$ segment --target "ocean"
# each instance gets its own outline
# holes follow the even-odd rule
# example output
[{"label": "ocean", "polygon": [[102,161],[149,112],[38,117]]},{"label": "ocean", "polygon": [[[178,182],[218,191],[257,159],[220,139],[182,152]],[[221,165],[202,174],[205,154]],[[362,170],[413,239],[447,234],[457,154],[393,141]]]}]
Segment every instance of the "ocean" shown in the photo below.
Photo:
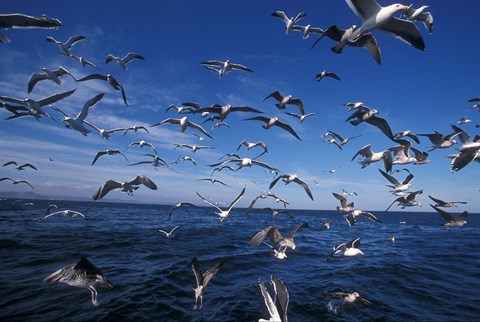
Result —
[{"label": "ocean", "polygon": [[[12,206],[13,200],[0,200],[0,271],[0,321],[257,321],[261,318],[268,319],[269,315],[258,286],[258,280],[264,281],[272,294],[270,275],[278,277],[288,289],[290,300],[287,312],[290,321],[480,321],[480,253],[478,239],[480,235],[480,216],[471,213],[464,228],[443,228],[444,219],[436,212],[372,212],[384,223],[376,223],[360,217],[354,226],[349,227],[342,214],[335,211],[291,210],[294,220],[282,215],[274,218],[270,214],[255,212],[246,216],[244,209],[234,208],[228,218],[221,223],[211,207],[183,207],[173,212],[171,221],[165,221],[171,206],[48,200],[24,200],[34,205]],[[83,255],[98,267],[113,285],[112,289],[98,289],[99,307],[92,307],[90,291],[63,284],[42,284],[42,279],[64,266],[78,261]],[[287,249],[287,259],[276,259],[267,245],[249,246],[249,240],[260,230],[270,225],[276,225],[285,237],[291,229],[304,221],[310,227],[301,229],[295,234],[296,250]],[[193,257],[198,259],[204,272],[220,260],[227,260],[205,289],[202,310],[193,310],[195,278],[190,265]],[[336,244],[349,241],[361,237],[360,249],[366,254],[353,257],[341,256],[326,260]],[[44,215],[49,204],[56,204],[60,210],[69,209],[83,212],[88,218],[55,216],[37,222],[33,218]],[[330,293],[339,291],[351,293],[355,291],[374,304],[357,303],[337,305]],[[156,229],[169,230],[179,224],[175,238],[168,239]],[[328,218],[334,221],[329,230],[322,229],[322,221]],[[386,239],[395,236],[395,243]]]}]

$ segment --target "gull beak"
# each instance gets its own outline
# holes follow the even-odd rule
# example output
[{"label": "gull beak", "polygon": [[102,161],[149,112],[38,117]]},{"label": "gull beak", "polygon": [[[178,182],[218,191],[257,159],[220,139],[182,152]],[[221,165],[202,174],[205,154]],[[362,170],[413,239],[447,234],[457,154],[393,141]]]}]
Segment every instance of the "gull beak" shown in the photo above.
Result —
[{"label": "gull beak", "polygon": [[359,250],[359,254],[364,255],[365,255],[363,251]]},{"label": "gull beak", "polygon": [[405,5],[401,8],[406,11],[407,11],[411,8],[413,4],[412,4],[408,6],[405,6]]}]

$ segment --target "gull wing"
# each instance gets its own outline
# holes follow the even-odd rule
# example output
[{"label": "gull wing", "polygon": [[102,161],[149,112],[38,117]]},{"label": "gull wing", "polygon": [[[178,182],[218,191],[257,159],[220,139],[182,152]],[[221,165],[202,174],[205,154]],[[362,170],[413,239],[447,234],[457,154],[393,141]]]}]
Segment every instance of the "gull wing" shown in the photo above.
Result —
[{"label": "gull wing", "polygon": [[78,276],[77,273],[74,268],[76,264],[70,264],[56,271],[42,280],[42,282],[47,283],[57,283],[55,282],[63,283],[71,285],[75,281]]},{"label": "gull wing", "polygon": [[265,228],[260,231],[251,238],[250,243],[251,246],[259,246],[265,238],[265,237],[269,236],[269,237],[274,245],[275,244],[276,244],[274,236],[273,235],[271,239],[270,237],[271,233],[272,232],[276,230],[277,232],[278,230],[277,226],[272,225]]},{"label": "gull wing", "polygon": [[307,194],[310,198],[310,199],[314,200],[312,193],[307,183],[302,180],[298,177],[294,179],[294,183],[295,182],[303,187]]},{"label": "gull wing", "polygon": [[130,184],[134,185],[138,185],[142,184],[149,188],[153,190],[157,190],[157,185],[150,179],[144,175],[143,174],[139,174],[134,179],[130,181]]},{"label": "gull wing", "polygon": [[382,222],[375,216],[371,213],[362,211],[360,215],[361,215],[367,218],[372,221],[380,223]]},{"label": "gull wing", "polygon": [[[381,174],[391,183],[395,186],[397,186],[401,184],[396,178],[391,175],[387,174],[387,173],[380,169],[378,169]],[[413,179],[413,174],[412,177]]]},{"label": "gull wing", "polygon": [[329,261],[331,257],[337,253],[338,252],[342,250],[345,250],[346,246],[346,243],[341,243],[337,245],[333,248],[333,249],[332,253],[327,257],[327,261]]},{"label": "gull wing", "polygon": [[202,62],[199,64],[206,65],[211,65],[218,66],[223,68],[223,67],[225,63],[225,62],[217,60],[210,60],[208,61]]},{"label": "gull wing", "polygon": [[46,16],[36,17],[23,14],[0,14],[0,28],[57,28],[63,25],[58,19],[53,19]]},{"label": "gull wing", "polygon": [[195,193],[204,201],[214,207],[219,211],[221,212],[222,210],[216,205],[207,199],[202,196],[197,192]]},{"label": "gull wing", "polygon": [[353,161],[358,155],[361,155],[367,157],[371,157],[373,154],[371,148],[371,144],[369,144],[363,147],[353,156],[351,160]]},{"label": "gull wing", "polygon": [[395,202],[399,202],[402,203],[407,201],[405,197],[399,197],[397,198],[386,208],[385,212],[387,212]]},{"label": "gull wing", "polygon": [[201,126],[197,124],[192,122],[188,122],[188,126],[198,130],[202,132],[204,135],[208,136],[208,137],[213,139],[213,137],[209,135],[207,131]]},{"label": "gull wing", "polygon": [[138,59],[142,60],[146,59],[144,57],[140,55],[135,53],[130,52],[121,60],[123,60],[125,64],[126,64],[132,60],[133,59]]},{"label": "gull wing", "polygon": [[304,16],[305,18],[306,14],[305,12],[301,12],[299,13],[298,13],[296,17],[292,20],[295,22],[296,22],[300,21]]},{"label": "gull wing", "polygon": [[260,161],[254,160],[252,160],[252,163],[256,165],[261,166],[270,170],[274,171],[278,171],[278,169],[272,167],[266,163]]},{"label": "gull wing", "polygon": [[221,267],[224,265],[225,261],[223,260],[221,261],[216,263],[216,264],[203,274],[203,287],[206,287],[210,280],[219,272]]},{"label": "gull wing", "polygon": [[382,26],[381,29],[388,32],[392,34],[397,38],[422,51],[426,50],[425,49],[425,44],[420,32],[413,22],[405,20],[392,17],[389,21]]},{"label": "gull wing", "polygon": [[0,100],[3,101],[13,103],[20,104],[25,106],[29,106],[28,105],[25,100],[16,98],[14,98],[6,96],[0,96]]},{"label": "gull wing", "polygon": [[293,238],[297,231],[301,228],[307,228],[309,227],[308,223],[302,223],[300,224],[291,231],[288,237],[288,238],[293,239]]},{"label": "gull wing", "polygon": [[394,141],[394,137],[391,129],[388,123],[385,119],[373,115],[373,116],[364,121],[380,129],[387,137],[393,141]]},{"label": "gull wing", "polygon": [[276,305],[275,304],[272,299],[263,282],[259,280],[259,286],[263,297],[265,301],[265,305],[266,305],[270,315],[270,317],[269,321],[282,321]]},{"label": "gull wing", "polygon": [[274,287],[275,295],[275,305],[277,309],[277,311],[280,316],[281,322],[288,322],[287,313],[289,301],[289,294],[286,287],[284,285],[280,280],[272,275],[271,278],[272,283]]},{"label": "gull wing", "polygon": [[75,81],[80,82],[95,79],[104,80],[102,81],[107,81],[107,77],[104,75],[99,74],[95,73],[96,74],[91,74],[77,80]]},{"label": "gull wing", "polygon": [[200,265],[197,260],[195,256],[191,262],[191,266],[195,276],[196,280],[197,287],[201,285],[203,285],[203,275],[201,271]]},{"label": "gull wing", "polygon": [[429,198],[434,201],[437,205],[438,206],[442,207],[443,206],[447,203],[446,202],[442,200],[435,198],[429,195],[428,196]]},{"label": "gull wing", "polygon": [[253,72],[254,71],[250,69],[243,65],[234,63],[231,63],[230,65],[232,69],[238,69],[249,72]]},{"label": "gull wing", "polygon": [[334,193],[332,193],[335,198],[340,201],[341,206],[343,207],[347,206],[347,199],[343,196],[339,194],[332,192]]},{"label": "gull wing", "polygon": [[69,96],[75,92],[77,90],[75,89],[73,90],[57,94],[52,95],[37,101],[37,103],[41,106],[49,105],[54,103]]},{"label": "gull wing", "polygon": [[276,11],[271,14],[272,16],[277,17],[284,21],[285,23],[288,19],[288,18],[284,12],[282,11]]},{"label": "gull wing", "polygon": [[330,130],[328,130],[328,134],[329,133],[335,137],[337,139],[342,142],[343,140],[344,142],[344,138],[340,135]]},{"label": "gull wing", "polygon": [[348,248],[358,248],[360,245],[360,238],[356,238],[352,240],[347,243],[346,246]]},{"label": "gull wing", "polygon": [[104,97],[105,93],[100,93],[86,102],[77,117],[78,120],[84,121],[88,113],[89,108],[93,107],[95,105]]},{"label": "gull wing", "polygon": [[43,80],[48,79],[47,75],[43,73],[36,73],[32,74],[28,82],[28,93],[30,93],[38,82]]},{"label": "gull wing", "polygon": [[97,200],[103,198],[106,194],[112,190],[123,187],[122,183],[117,181],[112,180],[108,180],[101,186],[100,186],[94,194],[92,198],[94,199],[92,200]]},{"label": "gull wing", "polygon": [[417,194],[422,194],[423,192],[423,190],[418,190],[420,191],[411,192],[406,198],[407,201],[413,201],[415,199]]},{"label": "gull wing", "polygon": [[104,155],[108,154],[107,151],[99,151],[94,158],[91,165],[94,165],[95,163],[98,159],[100,157]]},{"label": "gull wing", "polygon": [[278,121],[273,124],[273,125],[277,126],[289,132],[290,133],[299,140],[302,141],[300,137],[298,135],[293,129],[291,126],[285,123]]},{"label": "gull wing", "polygon": [[454,221],[454,219],[451,214],[445,211],[444,210],[432,205],[429,205],[434,209],[448,222]]},{"label": "gull wing", "polygon": [[283,96],[281,95],[279,91],[275,91],[271,93],[266,97],[264,98],[262,102],[263,102],[269,98],[271,97],[275,98],[278,102],[281,102],[283,100]]},{"label": "gull wing", "polygon": [[349,45],[355,47],[362,47],[366,48],[369,52],[370,54],[379,65],[381,64],[381,52],[378,43],[376,39],[371,33],[369,33],[362,35],[357,41],[353,42],[349,42]]},{"label": "gull wing", "polygon": [[288,175],[281,175],[279,176],[270,183],[269,189],[272,189],[278,181],[282,178],[288,178]]},{"label": "gull wing", "polygon": [[414,175],[410,173],[405,179],[402,183],[403,184],[408,184],[414,177]]},{"label": "gull wing", "polygon": [[240,193],[232,202],[228,208],[227,212],[228,211],[230,211],[241,198],[244,194],[246,189],[245,186]]},{"label": "gull wing", "polygon": [[457,220],[463,220],[467,217],[469,213],[466,211],[462,212],[457,218]]},{"label": "gull wing", "polygon": [[87,38],[84,36],[79,35],[75,35],[70,37],[65,44],[66,47],[69,48],[78,42]]},{"label": "gull wing", "polygon": [[382,8],[375,0],[345,0],[347,4],[351,9],[354,13],[362,19],[362,21],[366,20],[371,17],[376,15]]}]

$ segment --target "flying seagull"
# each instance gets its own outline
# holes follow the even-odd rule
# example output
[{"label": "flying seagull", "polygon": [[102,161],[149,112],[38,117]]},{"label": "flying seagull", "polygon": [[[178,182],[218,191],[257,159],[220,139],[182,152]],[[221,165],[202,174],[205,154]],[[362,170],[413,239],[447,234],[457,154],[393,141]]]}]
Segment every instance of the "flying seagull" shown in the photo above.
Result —
[{"label": "flying seagull", "polygon": [[363,122],[368,123],[376,127],[382,131],[389,139],[393,141],[394,137],[391,128],[386,120],[377,116],[378,112],[377,109],[359,108],[350,116],[345,121],[353,120],[349,123],[356,126]]},{"label": "flying seagull", "polygon": [[[85,215],[82,213],[77,211],[69,210],[65,210],[61,211],[58,211],[50,213],[49,213],[40,219],[44,219],[57,215],[62,215],[66,217],[74,217],[79,216],[83,218],[85,218]],[[48,212],[48,209],[47,210]]]},{"label": "flying seagull", "polygon": [[179,225],[176,226],[169,232],[166,231],[161,229],[157,229],[157,231],[163,233],[166,237],[166,238],[170,239],[174,237],[175,236],[174,234],[176,230],[181,226]]},{"label": "flying seagull", "polygon": [[418,191],[412,192],[407,195],[407,197],[402,197],[404,196],[399,197],[392,202],[387,208],[385,211],[386,213],[395,202],[398,202],[397,207],[399,204],[403,210],[406,207],[421,206],[421,204],[415,199],[418,194],[422,194],[424,190],[420,190]]},{"label": "flying seagull", "polygon": [[213,167],[222,166],[227,163],[231,162],[235,162],[236,163],[238,167],[235,171],[236,171],[244,167],[250,167],[254,165],[257,165],[265,168],[272,171],[278,171],[278,169],[272,167],[266,163],[248,158],[241,158],[237,159],[230,159],[220,162],[214,164],[210,164],[207,166]]},{"label": "flying seagull", "polygon": [[346,30],[338,28],[336,25],[333,25],[328,28],[320,38],[316,40],[314,44],[310,47],[313,48],[323,37],[327,36],[338,43],[330,49],[337,54],[341,54],[345,46],[355,47],[366,48],[377,63],[377,64],[381,64],[381,54],[380,49],[378,43],[376,39],[371,33],[367,33],[363,35],[353,42],[349,40],[349,37],[357,28],[356,24]]},{"label": "flying seagull", "polygon": [[18,171],[24,170],[28,167],[34,170],[39,170],[36,167],[29,163],[25,163],[21,165],[18,164],[14,161],[10,161],[5,163],[2,165],[4,167],[10,165],[14,165],[16,170],[20,170]]},{"label": "flying seagull", "polygon": [[424,5],[416,9],[412,7],[414,5],[410,5],[402,15],[406,17],[409,21],[422,21],[425,26],[428,32],[431,34],[433,29],[433,17],[431,13],[429,12],[425,12],[425,10],[430,6]]},{"label": "flying seagull", "polygon": [[[210,61],[201,62],[200,64],[204,65],[207,69],[212,70],[212,69],[217,71],[219,76],[221,78],[225,75],[231,71],[236,70],[240,70],[249,72],[253,72],[254,71],[250,69],[245,66],[240,64],[232,63],[228,60],[224,61],[214,60],[208,60]],[[213,66],[220,67],[218,70],[213,67]]]},{"label": "flying seagull", "polygon": [[378,169],[379,171],[392,185],[385,185],[388,187],[392,188],[393,190],[389,192],[393,193],[404,192],[411,188],[411,181],[413,180],[414,176],[413,174],[409,173],[405,179],[401,182],[391,175],[388,174],[380,169]]},{"label": "flying seagull", "polygon": [[173,211],[174,211],[180,208],[180,207],[184,207],[188,206],[193,207],[197,207],[197,206],[191,203],[186,202],[184,203],[177,203],[172,206],[168,214],[167,220],[168,222],[171,218]]},{"label": "flying seagull", "polygon": [[436,149],[439,149],[448,148],[452,146],[457,143],[455,139],[453,138],[461,133],[453,131],[455,132],[445,136],[440,133],[436,131],[433,132],[435,133],[425,134],[417,134],[417,136],[423,136],[428,137],[428,138],[432,144],[431,149],[427,151],[430,152]]},{"label": "flying seagull", "polygon": [[277,278],[272,275],[271,277],[271,281],[273,285],[274,293],[274,299],[273,301],[264,283],[259,279],[259,286],[266,305],[270,315],[270,318],[267,320],[263,319],[259,319],[259,322],[267,322],[271,321],[280,322],[288,322],[287,313],[289,301],[289,294],[284,284]]},{"label": "flying seagull", "polygon": [[144,60],[145,59],[144,57],[140,55],[135,53],[130,52],[123,58],[115,56],[111,54],[108,54],[106,58],[106,64],[111,63],[109,62],[114,61],[118,63],[122,68],[122,69],[127,70],[127,64],[133,60],[134,59]]},{"label": "flying seagull", "polygon": [[59,85],[63,84],[59,77],[61,76],[68,75],[75,79],[74,75],[69,74],[71,73],[63,67],[59,67],[58,69],[54,70],[53,71],[46,68],[42,68],[43,73],[33,73],[30,78],[28,82],[28,93],[30,93],[38,82],[49,79],[51,80],[58,85]]},{"label": "flying seagull", "polygon": [[346,243],[342,243],[337,245],[333,248],[333,252],[328,256],[327,261],[328,261],[335,255],[340,253],[344,256],[355,256],[359,254],[360,254],[364,255],[363,251],[358,248],[360,245],[360,238],[356,238]]},{"label": "flying seagull", "polygon": [[437,211],[437,212],[448,222],[444,224],[444,226],[449,227],[461,227],[467,223],[465,219],[468,215],[469,213],[466,211],[462,212],[457,218],[455,218],[449,213],[435,206],[431,205],[431,207]]},{"label": "flying seagull", "polygon": [[284,113],[288,115],[289,115],[298,119],[299,119],[300,123],[301,123],[307,118],[316,115],[317,113],[315,112],[301,115],[296,113],[286,112]]},{"label": "flying seagull", "polygon": [[362,135],[358,135],[351,137],[345,138],[341,136],[341,135],[330,130],[325,134],[328,135],[329,135],[335,138],[336,139],[338,139],[340,146],[342,146],[348,143],[348,141],[353,139],[356,138],[360,137]]},{"label": "flying seagull", "polygon": [[214,149],[213,147],[205,146],[196,145],[182,144],[176,144],[174,150],[178,148],[186,148],[190,149],[194,154],[197,150],[206,149]]},{"label": "flying seagull", "polygon": [[135,145],[139,145],[141,149],[142,148],[145,146],[148,146],[156,155],[157,153],[155,146],[151,143],[147,142],[143,140],[140,141],[136,142],[134,142],[130,143],[126,149],[127,150],[131,147]]},{"label": "flying seagull", "polygon": [[218,183],[227,187],[231,187],[232,186],[228,185],[221,181],[217,179],[211,178],[203,178],[199,179],[195,179],[198,181],[209,181],[213,184],[216,183]]},{"label": "flying seagull", "polygon": [[245,192],[245,186],[242,191],[240,193],[231,203],[226,210],[221,210],[218,206],[207,199],[203,197],[197,192],[196,192],[199,197],[207,203],[214,207],[219,211],[215,213],[220,217],[221,222],[226,218],[229,216],[230,212],[235,205],[241,198]]},{"label": "flying seagull", "polygon": [[315,80],[320,81],[324,78],[327,77],[329,77],[340,81],[341,80],[339,76],[336,74],[332,72],[328,72],[325,70],[321,71],[323,72],[318,73],[314,76]]},{"label": "flying seagull", "polygon": [[96,307],[100,305],[97,299],[97,288],[101,287],[104,288],[110,288],[114,286],[107,280],[101,271],[96,267],[86,258],[82,257],[79,262],[65,266],[45,278],[42,282],[47,283],[64,283],[72,286],[89,289],[92,295],[92,304]]},{"label": "flying seagull", "polygon": [[169,118],[168,118],[162,121],[151,126],[152,127],[165,125],[163,124],[170,124],[179,125],[180,129],[181,132],[185,132],[188,127],[190,127],[197,130],[201,132],[208,137],[213,139],[213,137],[209,135],[207,131],[201,126],[195,123],[188,120],[186,116],[183,117],[179,119]]},{"label": "flying seagull", "polygon": [[281,175],[272,181],[268,189],[272,189],[275,184],[281,179],[283,180],[285,184],[289,184],[290,182],[294,182],[298,184],[303,187],[305,191],[310,198],[310,199],[314,200],[313,196],[309,187],[307,183],[299,178],[298,179],[298,175],[294,174],[284,174],[286,175]]},{"label": "flying seagull", "polygon": [[218,114],[207,119],[204,123],[208,121],[218,120],[223,121],[230,113],[235,112],[243,112],[260,113],[264,113],[261,111],[248,106],[233,106],[230,104],[223,105],[216,104],[211,105],[213,106],[199,108],[190,112],[194,114],[213,113]]},{"label": "flying seagull", "polygon": [[377,162],[383,160],[386,172],[391,172],[392,168],[392,162],[393,162],[390,150],[386,150],[379,152],[373,152],[371,149],[371,144],[368,144],[360,149],[352,158],[352,162],[359,154],[365,157],[357,162],[362,165],[362,168],[364,168],[372,163]]},{"label": "flying seagull", "polygon": [[33,190],[34,188],[28,181],[24,180],[15,180],[8,177],[2,177],[4,178],[0,178],[0,182],[6,180],[7,180],[11,181],[14,185],[23,183],[29,185]]},{"label": "flying seagull", "polygon": [[[51,18],[45,15],[37,17],[23,14],[15,13],[13,14],[0,14],[0,28],[4,29],[11,28],[16,28],[14,29],[23,28],[53,28],[57,29],[63,25],[60,20]],[[4,35],[0,33],[0,43],[10,43],[11,41]]]},{"label": "flying seagull", "polygon": [[85,120],[86,116],[87,117],[89,109],[94,106],[104,97],[105,93],[100,93],[87,101],[84,105],[82,109],[76,117],[71,117],[58,108],[53,106],[53,109],[59,112],[65,116],[63,122],[66,127],[75,130],[79,132],[85,136],[90,132],[83,124],[92,125]]},{"label": "flying seagull", "polygon": [[309,24],[304,26],[300,25],[293,25],[292,30],[299,31],[303,33],[303,39],[307,39],[311,33],[323,34],[324,32],[324,30],[318,27],[314,27]]},{"label": "flying seagull", "polygon": [[448,208],[453,207],[457,207],[456,204],[467,204],[467,202],[461,201],[444,201],[440,199],[436,198],[433,197],[429,195],[428,197],[436,203],[434,206],[437,207],[443,207]]},{"label": "flying seagull", "polygon": [[291,126],[287,124],[280,121],[278,117],[275,117],[269,118],[261,116],[256,116],[258,117],[254,117],[245,119],[246,120],[255,120],[264,122],[265,123],[261,126],[265,129],[269,129],[273,126],[277,126],[285,130],[291,134],[296,138],[301,141],[301,139]]},{"label": "flying seagull", "polygon": [[145,185],[147,187],[152,190],[157,190],[157,185],[150,179],[142,174],[140,174],[130,181],[124,182],[120,182],[112,180],[108,180],[103,184],[99,187],[93,196],[93,200],[98,200],[102,198],[109,192],[112,190],[120,188],[129,195],[133,195],[133,191],[138,189],[141,184]]},{"label": "flying seagull", "polygon": [[194,257],[191,263],[192,269],[194,273],[196,280],[196,287],[194,288],[195,294],[195,305],[193,309],[197,309],[198,300],[200,300],[200,305],[199,309],[202,309],[203,303],[203,299],[204,289],[213,277],[219,272],[220,268],[224,265],[225,261],[223,260],[218,262],[203,274],[202,273],[198,260]]},{"label": "flying seagull", "polygon": [[67,56],[71,59],[75,60],[81,64],[83,66],[81,67],[90,66],[99,70],[100,70],[95,64],[90,61],[86,60],[85,58],[81,56],[77,56],[73,54],[67,55],[63,53],[60,54]]},{"label": "flying seagull", "polygon": [[78,35],[74,35],[76,36],[72,36],[64,43],[63,43],[50,36],[46,37],[46,41],[53,43],[59,46],[65,56],[70,57],[71,55],[70,48],[77,43],[87,38],[84,36]]},{"label": "flying seagull", "polygon": [[349,225],[349,226],[353,226],[356,222],[356,217],[361,216],[365,217],[370,220],[376,222],[381,223],[381,221],[375,216],[372,213],[360,210],[353,210],[353,211],[349,213],[346,217],[346,220]]},{"label": "flying seagull", "polygon": [[301,223],[291,231],[288,237],[283,237],[277,227],[273,225],[267,227],[263,229],[252,237],[250,241],[250,246],[259,246],[263,241],[267,236],[274,247],[286,247],[290,248],[295,251],[296,245],[294,241],[294,236],[300,228],[307,228],[310,226],[306,223]]},{"label": "flying seagull", "polygon": [[77,82],[81,82],[91,80],[93,79],[106,81],[113,89],[121,91],[121,94],[124,102],[127,107],[128,105],[125,91],[122,85],[110,74],[104,75],[99,74],[95,73],[97,74],[91,74],[82,78],[77,80]]},{"label": "flying seagull", "polygon": [[347,202],[347,198],[344,196],[333,192],[332,194],[336,199],[340,201],[340,206],[338,206],[336,207],[337,211],[342,212],[351,212],[355,210],[354,206],[354,202],[348,203]]},{"label": "flying seagull", "polygon": [[305,114],[304,106],[302,101],[301,100],[290,95],[285,96],[281,95],[279,91],[275,91],[266,96],[263,100],[263,102],[269,98],[272,97],[278,101],[279,102],[274,105],[279,109],[285,109],[287,104],[288,105],[296,105],[299,109],[299,110],[302,115]]},{"label": "flying seagull", "polygon": [[271,14],[271,15],[280,19],[284,22],[285,26],[285,33],[288,34],[294,29],[294,24],[301,20],[302,18],[306,16],[306,12],[301,12],[297,14],[297,16],[289,18],[285,13],[284,11],[276,11]]},{"label": "flying seagull", "polygon": [[413,131],[410,130],[407,130],[399,132],[394,135],[394,139],[397,140],[402,138],[405,136],[406,136],[410,138],[416,142],[418,145],[420,142],[417,135],[411,132]]},{"label": "flying seagull", "polygon": [[401,19],[394,17],[397,12],[403,10],[408,10],[409,7],[398,3],[383,7],[378,4],[376,0],[346,0],[348,5],[354,13],[362,19],[362,25],[349,36],[349,41],[355,41],[364,34],[376,29],[379,29],[387,32],[416,48],[422,51],[425,51],[425,45],[420,32],[412,21]]},{"label": "flying seagull", "polygon": [[124,154],[119,150],[117,149],[112,149],[114,150],[106,149],[108,150],[98,151],[94,158],[91,165],[94,165],[96,161],[97,161],[99,157],[106,155],[114,155],[118,154],[122,155],[125,159],[127,162],[128,160]]},{"label": "flying seagull", "polygon": [[255,159],[261,156],[266,153],[268,153],[268,149],[266,144],[262,141],[254,142],[250,142],[246,140],[243,140],[239,145],[237,149],[237,152],[241,147],[242,145],[246,146],[247,150],[249,150],[256,147],[261,147],[263,150],[264,151],[253,159]]}]

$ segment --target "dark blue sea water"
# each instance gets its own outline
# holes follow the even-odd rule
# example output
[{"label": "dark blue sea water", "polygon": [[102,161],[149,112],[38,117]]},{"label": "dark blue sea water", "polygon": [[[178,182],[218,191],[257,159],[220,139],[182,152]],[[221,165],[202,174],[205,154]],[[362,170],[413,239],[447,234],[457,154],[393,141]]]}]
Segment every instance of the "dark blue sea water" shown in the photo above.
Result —
[{"label": "dark blue sea water", "polygon": [[[270,318],[257,284],[259,279],[268,282],[272,273],[283,281],[290,294],[289,321],[480,321],[480,215],[471,213],[464,227],[447,229],[441,226],[443,219],[436,213],[392,212],[374,212],[384,223],[376,223],[360,218],[355,226],[349,228],[341,214],[331,211],[293,211],[295,222],[287,217],[274,218],[266,214],[244,215],[244,209],[234,209],[225,222],[219,222],[213,208],[181,208],[174,213],[170,222],[165,221],[170,206],[34,200],[34,205],[9,210],[12,200],[3,200],[0,215],[0,321],[256,321],[260,318]],[[92,307],[89,291],[62,284],[43,284],[42,279],[63,266],[76,262],[84,255],[115,285],[111,290],[99,290],[100,307]],[[284,260],[275,259],[267,246],[251,247],[248,242],[256,232],[269,225],[276,224],[285,235],[299,222],[307,222],[310,227],[298,231],[296,236],[297,250],[287,250],[288,258]],[[194,256],[198,258],[204,271],[223,258],[227,262],[205,289],[203,311],[193,310],[195,280],[190,264]],[[335,315],[326,307],[332,299],[327,293],[333,291],[357,292],[375,304],[370,307],[361,303],[341,307]],[[348,241],[359,236],[364,256],[334,258],[327,263],[326,259],[335,244]],[[34,217],[42,215],[51,202],[63,209],[77,210],[89,216],[85,220],[81,218],[53,217],[43,221],[33,221]],[[177,224],[181,225],[174,239],[168,240],[155,229],[160,228],[170,229]],[[320,221],[327,218],[334,220],[330,230],[323,230]],[[395,244],[386,239],[390,236],[396,236]]]}]

